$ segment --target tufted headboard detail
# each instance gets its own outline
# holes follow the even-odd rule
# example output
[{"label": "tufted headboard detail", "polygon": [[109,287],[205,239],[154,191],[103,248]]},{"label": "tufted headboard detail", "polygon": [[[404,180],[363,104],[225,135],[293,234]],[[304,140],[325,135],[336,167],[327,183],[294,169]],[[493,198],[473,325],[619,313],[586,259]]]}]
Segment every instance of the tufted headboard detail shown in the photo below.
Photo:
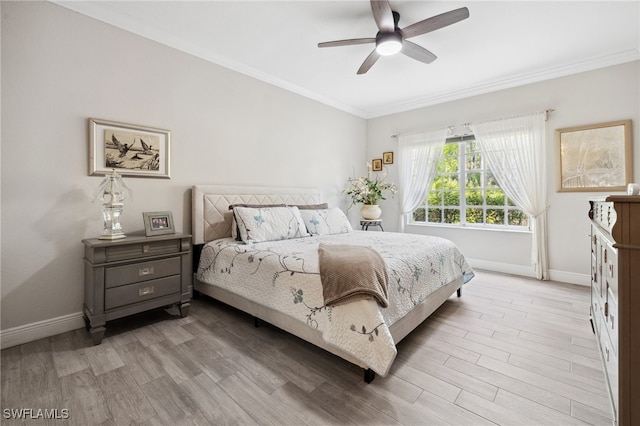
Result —
[{"label": "tufted headboard detail", "polygon": [[192,222],[193,244],[198,245],[217,239],[231,236],[232,213],[229,209],[229,205],[242,203],[251,204],[287,204],[291,205],[316,204],[321,202],[321,193],[318,189],[302,188],[250,187],[214,185],[195,185],[192,189]]}]

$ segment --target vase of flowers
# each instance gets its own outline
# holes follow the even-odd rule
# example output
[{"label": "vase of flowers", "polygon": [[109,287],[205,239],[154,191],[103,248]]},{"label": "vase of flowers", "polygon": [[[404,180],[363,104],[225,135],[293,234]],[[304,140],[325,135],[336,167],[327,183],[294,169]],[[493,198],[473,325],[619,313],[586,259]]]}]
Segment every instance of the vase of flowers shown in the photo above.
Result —
[{"label": "vase of flowers", "polygon": [[349,187],[344,192],[350,197],[352,202],[352,206],[356,204],[364,204],[360,212],[364,220],[375,220],[379,218],[382,212],[377,203],[381,200],[385,200],[385,193],[395,194],[397,191],[397,185],[386,182],[386,173],[381,177],[377,174],[372,177],[372,169],[370,164],[367,164],[368,171],[366,176],[355,178],[348,178]]}]

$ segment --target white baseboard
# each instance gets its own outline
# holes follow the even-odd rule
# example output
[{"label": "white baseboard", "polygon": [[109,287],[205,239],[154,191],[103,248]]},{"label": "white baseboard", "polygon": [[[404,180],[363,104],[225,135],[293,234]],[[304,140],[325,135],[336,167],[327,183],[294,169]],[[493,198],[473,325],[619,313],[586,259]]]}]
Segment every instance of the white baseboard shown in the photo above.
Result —
[{"label": "white baseboard", "polygon": [[10,347],[52,336],[84,327],[85,325],[82,312],[79,312],[63,316],[20,326],[0,331],[0,348],[4,349]]},{"label": "white baseboard", "polygon": [[470,264],[472,268],[514,275],[530,277],[536,277],[532,267],[520,265],[511,264],[467,258],[468,263]]},{"label": "white baseboard", "polygon": [[579,274],[570,272],[562,271],[550,270],[549,272],[551,280],[556,281],[580,285],[589,286],[591,285],[591,279],[590,275],[586,274]]},{"label": "white baseboard", "polygon": [[[501,273],[536,278],[535,272],[531,266],[527,266],[503,263],[474,259],[467,259],[468,263],[474,268]],[[550,270],[549,275],[551,280],[566,283],[588,286],[590,286],[590,275],[568,272],[564,271]]]}]

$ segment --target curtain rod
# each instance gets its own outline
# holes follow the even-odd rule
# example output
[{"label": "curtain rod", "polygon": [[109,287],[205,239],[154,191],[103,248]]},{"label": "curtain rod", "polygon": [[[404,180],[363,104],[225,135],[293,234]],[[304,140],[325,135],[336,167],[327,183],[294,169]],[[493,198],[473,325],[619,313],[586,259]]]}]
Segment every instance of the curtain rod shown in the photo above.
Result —
[{"label": "curtain rod", "polygon": [[[545,113],[545,121],[549,120],[548,119],[548,114],[556,111],[555,109],[551,108],[550,108],[543,111],[527,114],[523,114],[515,116],[508,117],[502,118],[495,120],[490,120],[493,121],[503,120],[521,117],[528,115],[536,114],[541,113]],[[464,127],[468,127],[469,125],[474,124],[472,122],[468,122],[460,125],[460,126]],[[399,134],[393,134],[392,133],[391,138],[398,138]],[[447,126],[448,129],[453,129],[457,126]]]}]

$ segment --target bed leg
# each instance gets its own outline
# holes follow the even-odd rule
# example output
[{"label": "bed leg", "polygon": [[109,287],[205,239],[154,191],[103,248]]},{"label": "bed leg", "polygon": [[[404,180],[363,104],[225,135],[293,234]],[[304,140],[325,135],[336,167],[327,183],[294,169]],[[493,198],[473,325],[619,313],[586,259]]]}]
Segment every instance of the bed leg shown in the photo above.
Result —
[{"label": "bed leg", "polygon": [[254,317],[254,327],[257,328],[260,326],[260,319],[258,317]]},{"label": "bed leg", "polygon": [[458,289],[457,290],[457,297],[461,297],[461,288],[460,288]]},{"label": "bed leg", "polygon": [[364,372],[364,381],[367,383],[371,383],[375,378],[375,373],[373,370],[369,369],[365,369]]}]

